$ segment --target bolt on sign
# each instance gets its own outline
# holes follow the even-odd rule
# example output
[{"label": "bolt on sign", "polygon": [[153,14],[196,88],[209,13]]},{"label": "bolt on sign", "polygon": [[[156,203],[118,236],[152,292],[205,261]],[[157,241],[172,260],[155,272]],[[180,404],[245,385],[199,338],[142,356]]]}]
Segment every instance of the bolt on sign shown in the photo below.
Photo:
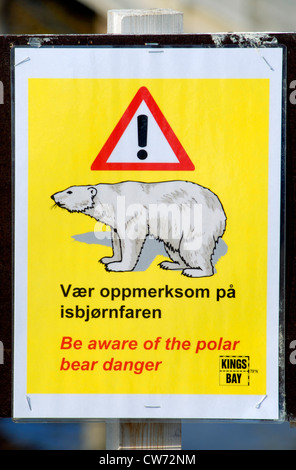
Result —
[{"label": "bolt on sign", "polygon": [[14,48],[15,220],[15,291],[14,418],[168,418],[279,419],[279,369],[280,239],[284,57],[283,47],[158,47],[149,44],[137,47],[66,47]]}]

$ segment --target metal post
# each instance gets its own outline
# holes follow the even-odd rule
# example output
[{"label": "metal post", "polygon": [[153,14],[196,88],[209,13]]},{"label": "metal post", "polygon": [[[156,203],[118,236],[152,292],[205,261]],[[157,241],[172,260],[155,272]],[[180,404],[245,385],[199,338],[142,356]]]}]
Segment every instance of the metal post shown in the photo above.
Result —
[{"label": "metal post", "polygon": [[127,10],[123,9],[124,10],[109,10],[107,18],[107,34],[177,34],[183,33],[183,13],[168,9]]},{"label": "metal post", "polygon": [[[150,420],[143,420],[127,422],[124,420],[118,420],[106,424],[106,449],[111,450],[162,449],[181,450],[181,421],[170,422]],[[167,9],[150,9],[146,10],[112,10],[108,11],[107,24],[107,30],[108,34],[177,34],[183,33],[183,13]]]},{"label": "metal post", "polygon": [[181,420],[169,422],[158,420],[141,420],[137,421],[133,420],[129,422],[122,420],[118,420],[106,424],[106,450],[141,450],[145,449],[158,450],[182,450],[181,439]]}]

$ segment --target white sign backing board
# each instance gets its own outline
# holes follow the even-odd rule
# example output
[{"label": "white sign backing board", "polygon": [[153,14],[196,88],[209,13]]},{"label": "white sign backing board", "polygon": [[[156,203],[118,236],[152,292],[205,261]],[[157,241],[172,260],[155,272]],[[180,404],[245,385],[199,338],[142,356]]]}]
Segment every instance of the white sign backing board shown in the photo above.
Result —
[{"label": "white sign backing board", "polygon": [[250,48],[140,47],[44,47],[38,48],[14,47],[15,212],[14,419],[120,418],[279,419],[280,216],[281,212],[283,48],[279,47]]}]

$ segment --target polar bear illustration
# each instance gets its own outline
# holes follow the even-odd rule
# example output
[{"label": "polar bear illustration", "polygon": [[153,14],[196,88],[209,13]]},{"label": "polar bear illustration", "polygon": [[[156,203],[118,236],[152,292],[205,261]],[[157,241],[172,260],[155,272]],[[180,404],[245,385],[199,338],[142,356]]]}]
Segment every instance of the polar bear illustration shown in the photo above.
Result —
[{"label": "polar bear illustration", "polygon": [[226,226],[226,218],[223,207],[219,199],[212,191],[195,183],[186,181],[172,181],[149,183],[130,181],[118,182],[120,183],[76,186],[72,186],[51,196],[57,206],[66,209],[70,212],[79,212],[92,217],[96,220],[110,226],[111,230],[113,253],[112,257],[105,257],[100,260],[105,266],[107,271],[123,272],[128,271],[133,271],[139,259],[146,237],[151,236],[163,242],[170,261],[160,262],[160,267],[167,270],[181,270],[184,275],[191,277],[201,277],[213,275],[212,257],[217,241],[223,236]]}]

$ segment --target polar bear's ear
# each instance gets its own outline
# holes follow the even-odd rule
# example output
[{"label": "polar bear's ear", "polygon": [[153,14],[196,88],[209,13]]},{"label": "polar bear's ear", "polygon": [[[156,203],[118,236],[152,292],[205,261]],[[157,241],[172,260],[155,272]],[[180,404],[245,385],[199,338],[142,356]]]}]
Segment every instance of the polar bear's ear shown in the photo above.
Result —
[{"label": "polar bear's ear", "polygon": [[93,198],[97,193],[97,192],[96,188],[92,187],[89,187],[88,189],[90,192]]}]

